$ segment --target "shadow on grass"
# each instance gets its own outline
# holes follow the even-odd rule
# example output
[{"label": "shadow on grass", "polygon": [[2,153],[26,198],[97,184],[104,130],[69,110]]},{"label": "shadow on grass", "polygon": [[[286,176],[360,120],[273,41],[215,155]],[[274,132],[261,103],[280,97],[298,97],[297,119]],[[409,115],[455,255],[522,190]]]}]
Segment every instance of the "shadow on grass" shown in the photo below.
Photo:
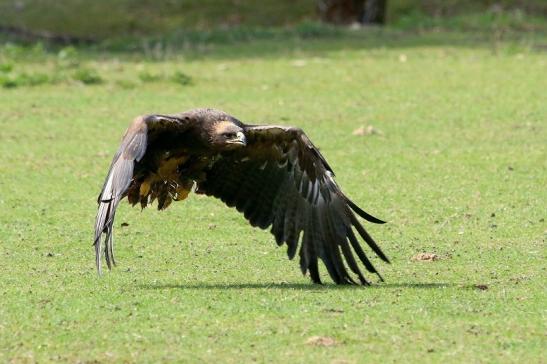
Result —
[{"label": "shadow on grass", "polygon": [[271,289],[316,291],[329,290],[360,289],[395,289],[399,288],[414,289],[438,289],[453,288],[468,289],[473,286],[464,285],[453,283],[445,283],[442,282],[438,283],[377,283],[370,286],[346,285],[325,284],[320,285],[309,283],[195,283],[173,284],[164,283],[148,284],[138,285],[142,289],[164,289],[203,290],[216,289],[226,290],[229,289]]}]

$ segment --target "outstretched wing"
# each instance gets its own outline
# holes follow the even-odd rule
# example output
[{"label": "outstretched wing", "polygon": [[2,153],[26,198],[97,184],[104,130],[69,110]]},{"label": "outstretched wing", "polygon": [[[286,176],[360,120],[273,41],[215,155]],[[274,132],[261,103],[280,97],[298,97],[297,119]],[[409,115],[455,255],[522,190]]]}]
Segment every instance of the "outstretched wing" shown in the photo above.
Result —
[{"label": "outstretched wing", "polygon": [[109,268],[115,263],[113,255],[113,242],[112,237],[114,217],[118,203],[125,195],[133,179],[135,163],[140,161],[147,152],[147,148],[150,137],[165,130],[169,130],[182,132],[188,128],[190,122],[187,117],[183,117],[159,115],[149,115],[136,118],[125,133],[120,146],[113,159],[102,190],[98,198],[98,211],[95,224],[94,244],[95,248],[97,270],[101,273],[101,244],[103,233],[105,234],[105,258]]},{"label": "outstretched wing", "polygon": [[334,173],[323,156],[302,131],[296,128],[275,126],[246,126],[245,131],[248,143],[246,147],[224,156],[207,171],[206,179],[199,184],[196,192],[214,196],[243,213],[251,225],[265,229],[270,227],[278,245],[287,244],[289,260],[294,257],[299,244],[300,266],[303,273],[309,272],[314,283],[321,283],[318,268],[318,257],[323,261],[332,279],[338,284],[356,283],[348,272],[346,266],[357,276],[363,285],[369,284],[361,272],[353,253],[355,252],[368,271],[375,273],[382,278],[364,252],[354,231],[361,237],[380,258],[389,263],[388,259],[357,219],[356,214],[371,222],[384,223],[361,209],[344,195],[334,180]]}]

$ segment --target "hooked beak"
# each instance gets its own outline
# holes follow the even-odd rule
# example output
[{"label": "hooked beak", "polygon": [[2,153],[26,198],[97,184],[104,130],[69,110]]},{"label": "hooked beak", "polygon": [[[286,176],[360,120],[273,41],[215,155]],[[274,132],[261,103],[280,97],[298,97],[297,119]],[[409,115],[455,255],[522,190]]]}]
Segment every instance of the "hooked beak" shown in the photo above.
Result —
[{"label": "hooked beak", "polygon": [[232,144],[239,144],[245,146],[247,145],[247,141],[245,136],[243,132],[239,131],[241,132],[237,132],[236,137],[236,138],[230,140],[229,143]]}]

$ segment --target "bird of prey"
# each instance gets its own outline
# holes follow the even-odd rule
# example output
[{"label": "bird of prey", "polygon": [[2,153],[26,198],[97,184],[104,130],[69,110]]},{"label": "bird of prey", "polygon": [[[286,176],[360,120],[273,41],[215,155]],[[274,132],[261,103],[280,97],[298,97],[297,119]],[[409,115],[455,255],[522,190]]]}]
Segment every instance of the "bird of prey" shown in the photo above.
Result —
[{"label": "bird of prey", "polygon": [[215,197],[242,213],[252,226],[270,230],[278,245],[286,244],[288,257],[292,260],[298,251],[302,273],[308,273],[314,283],[321,283],[317,258],[322,260],[332,280],[338,284],[356,283],[355,276],[362,285],[370,285],[362,273],[355,257],[354,252],[366,269],[382,278],[361,247],[357,235],[383,260],[389,263],[388,259],[358,220],[356,214],[370,222],[381,224],[385,222],[368,214],[347,197],[334,180],[334,172],[325,159],[300,128],[270,125],[247,125],[227,113],[213,109],[194,109],[180,114],[168,115],[155,114],[137,117],[129,127],[112,162],[98,200],[98,212],[96,217],[94,243],[97,269],[101,272],[102,239],[104,234],[104,254],[109,270],[114,263],[112,235],[116,208],[125,196],[132,205],[140,204],[142,209],[157,199],[157,209],[166,209],[172,202],[185,199],[192,190],[196,193]]}]

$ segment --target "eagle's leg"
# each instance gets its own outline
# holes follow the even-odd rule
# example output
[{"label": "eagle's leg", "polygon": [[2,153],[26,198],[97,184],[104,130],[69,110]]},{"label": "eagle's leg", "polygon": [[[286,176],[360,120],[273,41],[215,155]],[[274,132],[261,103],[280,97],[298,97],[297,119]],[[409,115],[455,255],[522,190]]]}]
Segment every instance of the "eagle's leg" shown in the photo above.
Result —
[{"label": "eagle's leg", "polygon": [[175,183],[174,191],[172,192],[173,200],[177,201],[181,201],[187,198],[194,184],[195,183],[191,180],[185,180],[181,182],[183,183]]}]

